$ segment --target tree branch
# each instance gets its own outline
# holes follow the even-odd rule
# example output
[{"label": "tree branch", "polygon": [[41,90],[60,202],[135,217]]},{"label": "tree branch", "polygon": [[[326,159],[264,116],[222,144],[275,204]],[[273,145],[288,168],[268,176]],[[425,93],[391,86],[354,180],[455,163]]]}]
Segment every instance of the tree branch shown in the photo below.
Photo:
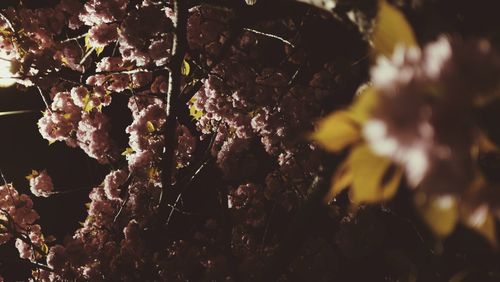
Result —
[{"label": "tree branch", "polygon": [[163,157],[161,161],[162,175],[162,192],[160,196],[160,205],[165,202],[163,195],[166,189],[172,187],[172,179],[175,157],[175,150],[177,142],[176,128],[177,120],[177,111],[178,101],[181,90],[181,70],[187,47],[187,30],[188,8],[186,0],[173,0],[173,11],[174,15],[173,20],[174,31],[172,53],[170,64],[169,80],[168,81],[169,85],[168,92],[165,98],[167,120],[164,132],[165,147]]}]

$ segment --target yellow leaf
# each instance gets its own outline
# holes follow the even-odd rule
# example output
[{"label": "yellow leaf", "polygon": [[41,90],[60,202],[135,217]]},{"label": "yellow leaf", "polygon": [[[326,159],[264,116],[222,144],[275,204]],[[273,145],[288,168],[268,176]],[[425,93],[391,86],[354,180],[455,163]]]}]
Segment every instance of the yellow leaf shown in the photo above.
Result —
[{"label": "yellow leaf", "polygon": [[88,112],[92,111],[92,110],[94,107],[92,103],[86,103],[84,106],[83,110],[86,112]]},{"label": "yellow leaf", "polygon": [[120,154],[124,156],[129,155],[135,152],[134,151],[132,148],[128,147]]},{"label": "yellow leaf", "polygon": [[361,140],[361,128],[360,124],[356,122],[348,111],[342,110],[333,113],[321,120],[317,129],[312,135],[312,139],[320,144],[325,149],[332,152],[338,152],[355,143]]},{"label": "yellow leaf", "polygon": [[189,105],[190,115],[193,119],[198,120],[203,116],[203,111],[198,109],[195,105],[196,99],[196,97],[192,97],[189,102]]},{"label": "yellow leaf", "polygon": [[190,72],[190,67],[189,63],[185,60],[183,60],[181,68],[181,74],[184,76],[188,76]]},{"label": "yellow leaf", "polygon": [[395,194],[399,186],[402,175],[402,170],[396,166],[388,159],[374,154],[366,144],[353,148],[348,158],[348,165],[352,174],[352,184],[350,196],[352,201],[357,204],[366,203],[372,203],[385,201],[391,199]]},{"label": "yellow leaf", "polygon": [[49,250],[49,248],[47,244],[43,243],[42,245],[41,243],[41,249],[44,254],[48,254]]},{"label": "yellow leaf", "polygon": [[153,178],[158,175],[158,171],[157,168],[153,167],[149,167],[151,168],[148,168],[147,172],[148,176],[150,179]]},{"label": "yellow leaf", "polygon": [[64,56],[61,57],[61,62],[65,65],[69,65],[69,63],[68,59]]},{"label": "yellow leaf", "polygon": [[333,152],[338,152],[355,143],[362,140],[361,131],[362,125],[370,118],[373,109],[377,103],[377,96],[374,88],[366,85],[360,88],[354,101],[350,108],[346,110],[340,110],[329,115],[319,122],[318,130],[312,134],[312,139],[316,141],[327,150]]},{"label": "yellow leaf", "polygon": [[104,50],[104,47],[96,47],[95,50],[98,57]]},{"label": "yellow leaf", "polygon": [[349,164],[348,160],[344,160],[344,162],[338,167],[333,176],[331,186],[329,191],[324,198],[324,203],[326,204],[330,203],[333,199],[335,197],[352,183],[353,179],[353,175],[348,165]]},{"label": "yellow leaf", "polygon": [[84,39],[85,48],[85,52],[88,52],[92,47],[90,43],[90,36],[91,35],[87,34]]},{"label": "yellow leaf", "polygon": [[371,86],[367,85],[363,85],[358,89],[356,97],[350,109],[350,114],[351,118],[355,120],[357,123],[362,124],[368,120],[371,117],[373,109],[377,106],[377,97],[375,88]]},{"label": "yellow leaf", "polygon": [[70,119],[72,115],[70,114],[72,113],[65,113],[64,115],[63,113],[63,118],[66,119]]},{"label": "yellow leaf", "polygon": [[84,104],[83,109],[85,112],[90,112],[93,108],[94,107],[92,101],[90,99],[90,94],[86,94],[83,98],[82,100],[83,104]]},{"label": "yellow leaf", "polygon": [[420,214],[423,220],[433,233],[439,238],[443,238],[452,233],[459,219],[459,214],[457,201],[454,197],[449,195],[429,197],[421,193],[415,196],[415,202],[417,210]]},{"label": "yellow leaf", "polygon": [[39,172],[36,170],[32,170],[30,174],[31,175],[26,176],[25,178],[28,180],[30,180],[35,177],[39,175]]},{"label": "yellow leaf", "polygon": [[384,55],[390,58],[394,50],[397,45],[403,45],[407,47],[413,47],[418,45],[413,31],[410,25],[407,21],[403,13],[398,9],[389,4],[386,0],[379,0],[379,8],[373,33],[371,38],[375,55]]},{"label": "yellow leaf", "polygon": [[154,125],[151,121],[147,121],[146,123],[146,127],[149,133],[152,133],[156,131],[154,130],[156,130]]},{"label": "yellow leaf", "polygon": [[468,227],[476,231],[488,241],[493,247],[497,247],[496,232],[495,221],[494,217],[491,213],[487,205],[481,205],[472,211],[465,209],[461,209],[462,222]]}]

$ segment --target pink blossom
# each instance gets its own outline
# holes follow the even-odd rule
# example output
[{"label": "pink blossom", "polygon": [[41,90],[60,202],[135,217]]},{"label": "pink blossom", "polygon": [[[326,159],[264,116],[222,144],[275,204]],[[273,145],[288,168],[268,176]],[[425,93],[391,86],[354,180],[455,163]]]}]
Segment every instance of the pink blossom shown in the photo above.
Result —
[{"label": "pink blossom", "polygon": [[30,179],[29,180],[30,185],[30,189],[33,194],[38,197],[49,197],[52,193],[53,189],[54,189],[51,177],[48,174],[46,170],[42,171],[36,175],[32,175]]}]

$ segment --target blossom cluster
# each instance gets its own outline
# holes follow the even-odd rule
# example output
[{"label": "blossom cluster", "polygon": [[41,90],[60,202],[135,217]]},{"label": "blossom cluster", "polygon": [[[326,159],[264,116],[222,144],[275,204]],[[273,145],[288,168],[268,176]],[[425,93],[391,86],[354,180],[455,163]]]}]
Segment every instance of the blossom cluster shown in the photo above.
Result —
[{"label": "blossom cluster", "polygon": [[408,49],[398,48],[391,59],[382,58],[372,70],[373,85],[377,90],[378,105],[373,112],[373,116],[364,127],[364,134],[374,152],[391,158],[405,168],[409,184],[430,192],[443,193],[461,193],[467,189],[473,178],[473,157],[470,149],[483,135],[474,115],[474,107],[480,104],[483,99],[493,96],[498,87],[497,77],[500,73],[500,56],[493,51],[489,43],[484,40],[463,42],[442,37],[436,41],[427,45],[422,51],[416,48]]}]

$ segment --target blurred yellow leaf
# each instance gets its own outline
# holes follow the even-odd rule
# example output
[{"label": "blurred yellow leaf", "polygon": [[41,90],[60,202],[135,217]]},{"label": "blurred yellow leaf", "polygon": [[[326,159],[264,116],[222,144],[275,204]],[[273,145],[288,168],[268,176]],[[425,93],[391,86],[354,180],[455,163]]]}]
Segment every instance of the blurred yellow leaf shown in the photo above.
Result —
[{"label": "blurred yellow leaf", "polygon": [[429,197],[423,194],[417,194],[415,197],[415,201],[416,207],[423,220],[433,233],[439,238],[443,238],[452,233],[459,219],[459,214],[457,201],[454,197],[449,195]]},{"label": "blurred yellow leaf", "polygon": [[400,180],[402,176],[402,170],[394,165],[389,159],[375,155],[367,145],[363,144],[353,148],[348,158],[348,165],[353,177],[350,196],[352,201],[357,204],[366,203],[372,203],[384,201],[391,199],[395,194],[399,186]]},{"label": "blurred yellow leaf", "polygon": [[496,232],[495,220],[489,209],[487,205],[481,205],[472,211],[465,208],[461,209],[461,213],[462,221],[466,226],[472,229],[477,232],[487,240],[493,247],[497,247]]},{"label": "blurred yellow leaf", "polygon": [[409,47],[417,46],[417,42],[413,31],[410,25],[407,21],[403,13],[398,9],[390,4],[385,0],[379,0],[379,8],[374,29],[371,40],[373,44],[373,48],[376,55],[384,55],[387,57],[391,57],[394,50],[397,45],[402,45]]},{"label": "blurred yellow leaf", "polygon": [[317,129],[312,135],[312,139],[318,142],[325,149],[332,152],[338,152],[355,143],[362,140],[361,131],[362,125],[371,117],[372,109],[376,106],[377,100],[376,92],[373,87],[365,85],[359,90],[353,103],[349,109],[337,111],[327,116],[320,121]]},{"label": "blurred yellow leaf", "polygon": [[376,107],[377,103],[377,97],[376,92],[374,87],[367,85],[363,85],[358,90],[354,101],[352,105],[350,110],[351,116],[356,122],[362,124],[368,120],[372,114],[372,110]]},{"label": "blurred yellow leaf", "polygon": [[331,152],[338,152],[350,145],[361,140],[361,126],[354,120],[349,112],[344,110],[341,110],[333,113],[321,120],[317,130],[313,133],[312,138],[313,140],[318,142],[322,147]]},{"label": "blurred yellow leaf", "polygon": [[344,160],[344,161],[335,172],[332,178],[332,181],[330,189],[326,196],[324,198],[324,203],[328,204],[341,192],[348,187],[352,183],[353,179],[352,171],[349,168],[349,164],[348,160]]}]

